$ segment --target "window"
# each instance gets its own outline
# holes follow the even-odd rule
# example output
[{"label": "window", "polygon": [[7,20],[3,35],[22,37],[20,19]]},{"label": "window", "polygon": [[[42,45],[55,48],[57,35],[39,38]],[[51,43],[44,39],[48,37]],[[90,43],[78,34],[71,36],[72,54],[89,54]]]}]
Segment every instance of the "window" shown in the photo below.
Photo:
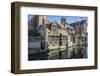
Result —
[{"label": "window", "polygon": [[45,42],[41,42],[41,50],[44,50],[45,48]]},{"label": "window", "polygon": [[70,37],[70,41],[73,41],[73,39],[71,35]]},{"label": "window", "polygon": [[42,26],[41,24],[38,28],[39,31],[42,31]]},{"label": "window", "polygon": [[48,36],[48,41],[50,45],[51,42],[51,38],[52,37]]}]

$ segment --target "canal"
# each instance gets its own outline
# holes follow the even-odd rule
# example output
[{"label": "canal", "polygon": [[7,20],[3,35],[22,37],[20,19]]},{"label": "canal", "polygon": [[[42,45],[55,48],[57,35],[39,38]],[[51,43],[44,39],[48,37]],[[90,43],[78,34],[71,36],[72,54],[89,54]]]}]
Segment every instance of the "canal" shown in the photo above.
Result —
[{"label": "canal", "polygon": [[63,59],[74,59],[87,58],[88,57],[87,54],[88,56],[87,52],[88,54],[87,46],[85,45],[76,45],[78,46],[69,47],[64,50],[58,49],[57,49],[50,51],[51,50],[44,52],[40,53],[30,54],[28,55],[28,59],[29,61],[36,60],[50,60]]}]

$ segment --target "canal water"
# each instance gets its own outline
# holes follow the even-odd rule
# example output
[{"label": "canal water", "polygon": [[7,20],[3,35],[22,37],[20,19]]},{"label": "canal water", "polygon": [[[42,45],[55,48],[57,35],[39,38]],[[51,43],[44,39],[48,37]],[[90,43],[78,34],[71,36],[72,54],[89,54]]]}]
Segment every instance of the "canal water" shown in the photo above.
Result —
[{"label": "canal water", "polygon": [[67,48],[64,50],[58,49],[50,51],[50,50],[46,52],[38,53],[34,54],[30,54],[28,55],[28,59],[29,61],[34,60],[50,60],[63,59],[74,59],[87,58],[88,56],[87,57],[88,53],[87,55],[88,51],[87,46],[83,45],[79,45],[81,46],[75,46]]}]

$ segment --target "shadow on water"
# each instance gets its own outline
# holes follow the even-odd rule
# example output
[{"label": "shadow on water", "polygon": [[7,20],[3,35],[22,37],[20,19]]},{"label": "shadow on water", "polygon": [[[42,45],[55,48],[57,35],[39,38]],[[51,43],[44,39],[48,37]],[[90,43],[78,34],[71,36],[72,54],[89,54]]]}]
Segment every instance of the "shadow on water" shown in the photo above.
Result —
[{"label": "shadow on water", "polygon": [[37,53],[33,54],[29,54],[28,56],[28,59],[29,61],[34,60],[49,60],[62,59],[74,59],[87,58],[88,57],[87,54],[88,56],[87,52],[88,50],[87,49],[87,45],[77,45],[79,46],[75,46],[68,48],[67,48],[64,50],[59,49],[53,50],[52,51],[48,50],[45,52]]}]

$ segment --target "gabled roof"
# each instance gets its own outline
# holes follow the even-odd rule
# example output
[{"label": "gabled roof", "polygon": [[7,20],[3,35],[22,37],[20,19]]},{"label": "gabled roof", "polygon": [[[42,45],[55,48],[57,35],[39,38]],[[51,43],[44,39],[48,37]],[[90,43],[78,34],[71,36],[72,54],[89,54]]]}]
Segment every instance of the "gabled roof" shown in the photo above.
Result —
[{"label": "gabled roof", "polygon": [[45,22],[45,24],[49,24],[53,22],[47,19],[43,22]]},{"label": "gabled roof", "polygon": [[67,30],[67,27],[62,24],[59,24],[59,26],[61,29],[66,28]]},{"label": "gabled roof", "polygon": [[67,31],[59,31],[58,33],[62,35],[63,36],[68,36],[69,35]]}]

